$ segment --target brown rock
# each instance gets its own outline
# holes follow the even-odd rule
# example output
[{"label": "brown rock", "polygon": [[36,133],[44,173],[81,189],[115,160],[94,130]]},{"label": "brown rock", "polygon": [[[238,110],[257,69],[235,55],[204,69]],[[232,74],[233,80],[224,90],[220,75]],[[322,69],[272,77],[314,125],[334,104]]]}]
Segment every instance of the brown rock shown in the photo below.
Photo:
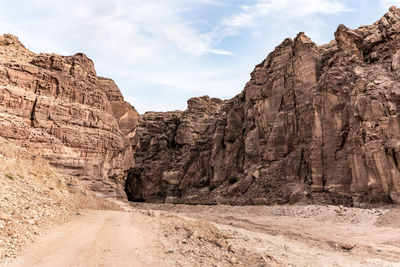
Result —
[{"label": "brown rock", "polygon": [[[400,170],[399,166],[400,148],[400,116],[398,112],[400,103],[398,72],[399,68],[400,22],[400,9],[393,8],[372,26],[363,26],[354,30],[340,25],[335,34],[335,40],[319,47],[301,32],[294,40],[287,39],[272,52],[263,62],[256,66],[242,93],[227,101],[213,100],[207,97],[188,100],[188,109],[183,112],[147,113],[139,118],[140,147],[135,156],[137,164],[128,176],[127,187],[131,199],[154,201],[172,200],[176,203],[213,203],[262,204],[302,202],[351,204],[353,198],[358,202],[390,201],[390,196],[397,203],[397,194],[400,190]],[[239,182],[232,184],[228,182],[233,176]]]},{"label": "brown rock", "polygon": [[93,62],[83,54],[79,53],[72,56],[61,56],[53,54],[42,54],[36,55],[25,48],[16,37],[7,34],[0,37],[0,135],[31,150],[47,159],[51,164],[69,174],[77,176],[88,184],[93,189],[109,195],[123,196],[126,173],[134,164],[132,147],[136,146],[135,132],[137,125],[138,115],[134,108],[124,101],[119,90],[112,80],[97,77]]}]

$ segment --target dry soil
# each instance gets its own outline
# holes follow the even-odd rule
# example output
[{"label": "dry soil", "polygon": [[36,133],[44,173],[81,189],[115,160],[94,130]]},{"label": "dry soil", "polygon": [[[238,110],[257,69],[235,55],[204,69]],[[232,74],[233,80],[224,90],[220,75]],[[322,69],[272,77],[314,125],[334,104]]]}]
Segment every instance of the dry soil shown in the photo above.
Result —
[{"label": "dry soil", "polygon": [[70,222],[57,226],[47,233],[36,238],[33,243],[29,243],[18,257],[5,266],[190,266],[400,266],[400,230],[397,223],[392,222],[393,218],[398,218],[400,212],[398,208],[390,207],[375,209],[362,209],[331,206],[255,206],[235,207],[222,205],[212,206],[163,205],[151,204],[134,204],[134,209],[123,211],[90,210],[77,216]]}]

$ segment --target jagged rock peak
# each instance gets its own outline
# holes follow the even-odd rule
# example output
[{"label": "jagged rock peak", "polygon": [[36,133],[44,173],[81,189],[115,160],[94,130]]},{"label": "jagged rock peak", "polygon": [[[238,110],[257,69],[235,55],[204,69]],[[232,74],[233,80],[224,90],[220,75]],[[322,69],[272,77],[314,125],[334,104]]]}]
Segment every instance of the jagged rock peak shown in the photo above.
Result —
[{"label": "jagged rock peak", "polygon": [[297,44],[308,44],[315,45],[315,43],[307,36],[306,36],[304,32],[299,32],[294,40],[294,43]]},{"label": "jagged rock peak", "polygon": [[62,56],[55,54],[42,53],[31,59],[30,63],[36,66],[50,70],[62,71],[67,72],[71,72],[75,73],[79,72],[83,75],[87,75],[96,76],[96,73],[93,61],[86,56],[86,55],[82,53],[78,53],[72,56]]},{"label": "jagged rock peak", "polygon": [[190,98],[187,102],[188,108],[188,110],[195,111],[195,110],[200,111],[208,111],[213,110],[219,107],[223,102],[223,100],[216,98],[210,98],[210,97],[206,95],[206,96]]},{"label": "jagged rock peak", "polygon": [[11,62],[26,62],[31,60],[35,55],[35,54],[27,49],[19,40],[19,38],[11,34],[3,34],[5,35],[0,35],[0,61]]},{"label": "jagged rock peak", "polygon": [[4,34],[0,36],[0,46],[9,46],[22,47],[26,49],[24,45],[19,41],[19,38],[11,34]]},{"label": "jagged rock peak", "polygon": [[45,69],[69,72],[73,69],[77,70],[85,75],[89,75],[96,76],[96,73],[93,61],[87,57],[84,53],[77,53],[71,56],[63,56],[52,53],[44,53],[36,54],[28,49],[20,42],[19,38],[11,34],[5,34],[0,36],[0,61],[7,62],[24,63],[28,63]]}]

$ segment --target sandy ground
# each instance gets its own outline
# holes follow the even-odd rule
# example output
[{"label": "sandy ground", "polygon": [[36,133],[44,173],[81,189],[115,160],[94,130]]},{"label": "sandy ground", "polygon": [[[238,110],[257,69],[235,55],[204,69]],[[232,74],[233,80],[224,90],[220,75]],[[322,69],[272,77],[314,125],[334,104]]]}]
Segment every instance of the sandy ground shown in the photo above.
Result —
[{"label": "sandy ground", "polygon": [[400,266],[400,247],[399,208],[361,209],[330,206],[270,206],[235,207],[220,205],[214,206],[161,205],[149,204],[136,204],[132,211],[88,211],[76,217],[71,221],[56,227],[46,234],[40,236],[25,247],[17,259],[4,266],[188,266]]},{"label": "sandy ground", "polygon": [[6,266],[155,266],[159,265],[157,252],[158,248],[158,243],[150,229],[152,228],[152,224],[149,225],[149,217],[142,214],[129,212],[107,211],[95,211],[93,210],[79,216],[73,220],[57,227],[47,234],[42,236],[26,247],[23,251],[19,258],[15,260],[13,264],[9,264]]},{"label": "sandy ground", "polygon": [[143,209],[155,209],[164,210],[177,215],[206,220],[214,223],[219,230],[233,236],[232,244],[239,247],[250,247],[265,258],[271,260],[273,266],[400,266],[400,208],[389,207],[376,209],[363,209],[332,206],[317,206],[313,205],[303,206],[230,206],[223,205],[204,206],[141,204],[136,203],[135,207]]}]

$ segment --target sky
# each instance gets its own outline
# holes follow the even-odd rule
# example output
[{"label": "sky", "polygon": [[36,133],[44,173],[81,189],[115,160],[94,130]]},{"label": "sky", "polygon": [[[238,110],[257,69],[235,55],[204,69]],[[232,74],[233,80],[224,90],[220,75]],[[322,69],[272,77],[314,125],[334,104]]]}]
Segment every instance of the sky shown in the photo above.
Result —
[{"label": "sky", "polygon": [[72,55],[78,52],[83,52],[94,61],[97,75],[114,79],[126,99],[141,113],[148,111],[184,110],[190,97],[207,95],[224,99],[229,99],[242,91],[255,65],[259,63],[278,45],[287,37],[294,38],[298,32],[303,32],[318,44],[325,44],[334,38],[334,32],[340,23],[352,28],[371,24],[383,16],[390,6],[395,5],[400,6],[400,0],[200,0],[8,0],[0,0],[0,34],[9,33],[16,35],[26,47],[36,53],[55,53],[63,55]]}]

